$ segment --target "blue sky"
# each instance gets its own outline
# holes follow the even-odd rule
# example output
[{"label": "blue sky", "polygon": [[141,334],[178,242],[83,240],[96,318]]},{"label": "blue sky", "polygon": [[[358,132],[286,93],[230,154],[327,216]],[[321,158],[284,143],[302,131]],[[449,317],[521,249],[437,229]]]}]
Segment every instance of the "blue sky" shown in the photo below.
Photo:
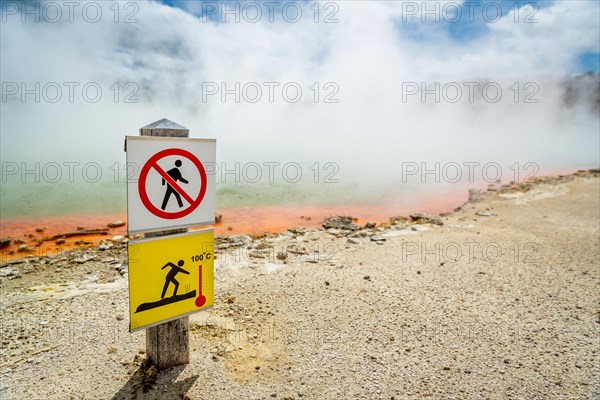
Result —
[{"label": "blue sky", "polygon": [[[416,14],[405,17],[399,17],[398,28],[403,33],[403,37],[419,42],[423,45],[431,44],[435,45],[438,40],[440,33],[451,39],[455,44],[467,46],[484,38],[490,33],[496,17],[517,19],[522,23],[535,23],[539,16],[539,12],[553,5],[556,1],[550,0],[512,0],[508,1],[488,0],[468,0],[460,5],[460,17],[456,16],[457,8],[451,5],[445,6],[443,2],[438,3],[441,17],[438,22],[433,15],[422,15],[424,10],[419,9]],[[224,0],[219,1],[161,0],[163,4],[179,8],[200,18],[205,18],[217,24],[221,23],[219,11],[215,11],[215,7],[233,9],[237,3],[244,5],[243,1]],[[597,49],[580,53],[572,63],[569,73],[600,72],[600,44]],[[315,2],[306,0],[295,2],[302,5],[305,11],[310,14]],[[275,18],[281,18],[281,7],[291,1],[278,1],[275,7]],[[264,1],[257,1],[266,14],[268,9]],[[434,10],[436,6],[435,2],[428,2],[428,10]],[[414,2],[420,9],[424,2]],[[229,23],[234,19],[230,15],[225,23]],[[518,8],[520,13],[508,15]],[[450,4],[458,4],[462,2],[458,1]],[[320,2],[321,6],[328,2]],[[426,18],[424,23],[421,18]]]},{"label": "blue sky", "polygon": [[[527,6],[516,18],[523,20],[531,20],[536,19],[536,15],[538,11],[551,5],[554,1],[523,1],[525,0],[499,2],[494,0],[485,0],[481,1],[472,2],[473,18],[472,22],[468,18],[463,18],[454,23],[443,20],[439,23],[446,26],[452,37],[459,41],[467,41],[475,39],[478,35],[482,35],[489,31],[489,25],[496,19],[499,11],[502,17],[506,17],[512,10]],[[469,12],[469,8],[464,6],[465,13]]]},{"label": "blue sky", "polygon": [[600,53],[596,52],[587,52],[589,53],[584,53],[580,55],[579,62],[579,72],[600,72]]}]

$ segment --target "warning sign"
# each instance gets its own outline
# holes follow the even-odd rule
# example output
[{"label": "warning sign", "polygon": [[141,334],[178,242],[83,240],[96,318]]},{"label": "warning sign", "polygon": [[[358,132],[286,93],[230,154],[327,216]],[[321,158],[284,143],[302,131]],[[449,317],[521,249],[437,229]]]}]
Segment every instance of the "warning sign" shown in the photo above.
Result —
[{"label": "warning sign", "polygon": [[152,326],[212,307],[214,300],[214,266],[213,229],[204,230],[167,236],[163,238],[153,238],[130,241],[128,247],[129,288],[130,300],[130,332]]},{"label": "warning sign", "polygon": [[183,227],[214,224],[215,203],[215,178],[212,172],[215,166],[216,141],[212,139],[134,137],[127,137],[128,201],[128,232],[133,233]]},{"label": "warning sign", "polygon": [[[146,163],[142,169],[138,183],[139,193],[143,204],[151,213],[162,218],[169,219],[177,219],[186,216],[195,210],[201,202],[206,192],[206,188],[207,178],[205,170],[201,162],[191,153],[182,149],[172,148],[161,151],[156,154]],[[182,188],[181,183],[188,185],[190,182],[183,177],[180,169],[184,163],[178,158],[174,163],[174,167],[166,172],[159,166],[158,161],[170,156],[179,156],[184,158],[193,164],[200,176],[200,192],[192,197]],[[155,206],[149,198],[147,190],[148,182],[148,175],[151,170],[158,172],[162,178],[162,186],[166,186],[165,194],[161,203],[160,209]],[[175,212],[165,211],[172,194],[180,210]],[[186,205],[182,202],[182,196],[188,204]]]}]

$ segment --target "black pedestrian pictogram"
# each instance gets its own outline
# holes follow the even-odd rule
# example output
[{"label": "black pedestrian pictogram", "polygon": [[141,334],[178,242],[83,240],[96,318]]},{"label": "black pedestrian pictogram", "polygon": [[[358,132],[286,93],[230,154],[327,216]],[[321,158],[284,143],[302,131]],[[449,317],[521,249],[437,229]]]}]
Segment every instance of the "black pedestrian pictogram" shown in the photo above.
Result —
[{"label": "black pedestrian pictogram", "polygon": [[[144,165],[141,170],[138,182],[138,190],[140,199],[145,208],[152,214],[162,219],[177,220],[187,216],[194,212],[199,207],[202,202],[207,190],[208,179],[204,167],[198,158],[187,150],[175,148],[163,150],[153,155]],[[164,193],[163,204],[153,204],[149,197],[148,190],[155,191],[161,188],[156,186],[149,187],[148,175],[151,171],[155,171],[163,178],[162,187],[167,184],[169,185]],[[175,163],[175,167],[168,172],[158,165],[159,161],[171,156],[178,156]],[[174,193],[180,207],[175,210],[166,211],[172,194]],[[176,180],[185,183],[192,183],[189,194],[185,192]],[[199,192],[195,193],[196,173],[199,174],[200,182]],[[185,163],[186,169],[184,178],[179,167]],[[184,206],[181,200],[187,201],[188,205]]]},{"label": "black pedestrian pictogram", "polygon": [[[189,272],[182,268],[184,264],[184,260],[179,260],[176,266],[173,262],[169,262],[160,269],[162,270],[168,267],[171,268],[165,278],[165,283],[161,295],[161,300],[140,304],[136,309],[136,313],[159,307],[173,303],[196,297],[196,290],[184,294],[176,295],[179,287],[179,283],[175,278],[176,274],[183,273],[189,275]],[[172,296],[164,298],[170,284],[175,286]],[[190,286],[186,285],[186,290]]]},{"label": "black pedestrian pictogram", "polygon": [[[162,181],[162,185],[167,184],[167,189],[162,203],[161,208],[164,211],[166,208],[171,195],[175,195],[179,208],[183,208],[183,203],[180,195],[163,177]],[[179,169],[182,165],[181,160],[176,160],[175,164],[175,168],[170,169],[167,173],[175,182],[181,181],[185,184],[190,183],[185,179],[183,178]]]},{"label": "black pedestrian pictogram", "polygon": [[171,269],[168,273],[165,279],[165,282],[161,296],[161,299],[164,299],[166,293],[169,285],[171,282],[175,286],[173,296],[176,296],[179,285],[179,282],[174,277],[179,273],[189,274],[189,272],[181,268],[184,264],[184,260],[179,260],[177,265],[173,264],[174,263],[169,262],[161,268],[161,270],[167,267],[171,267]]}]

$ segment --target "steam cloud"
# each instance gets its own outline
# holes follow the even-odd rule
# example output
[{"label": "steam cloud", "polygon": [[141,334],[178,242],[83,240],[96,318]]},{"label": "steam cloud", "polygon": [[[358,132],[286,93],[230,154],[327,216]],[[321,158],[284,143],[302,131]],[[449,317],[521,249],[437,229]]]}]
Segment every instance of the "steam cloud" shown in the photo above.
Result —
[{"label": "steam cloud", "polygon": [[[67,90],[56,104],[12,95],[2,102],[1,151],[2,161],[72,161],[76,160],[123,161],[123,135],[136,135],[139,128],[164,116],[187,127],[193,137],[217,137],[219,162],[337,162],[341,183],[351,186],[367,181],[366,187],[402,184],[399,175],[403,162],[439,162],[492,161],[507,165],[534,161],[544,170],[599,166],[599,127],[597,97],[598,75],[591,75],[583,86],[575,76],[579,54],[599,51],[599,4],[587,1],[558,1],[541,8],[536,15],[537,23],[515,22],[514,10],[470,35],[457,40],[448,29],[448,24],[420,23],[419,16],[407,20],[404,2],[338,2],[337,23],[315,23],[311,15],[293,24],[280,18],[270,23],[266,17],[256,23],[206,20],[185,11],[156,2],[140,2],[135,23],[114,22],[109,2],[100,2],[104,18],[89,24],[76,14],[73,24],[64,17],[58,23],[21,21],[20,15],[2,15],[2,82],[27,82],[29,89],[37,82],[78,82],[73,103],[66,100]],[[209,96],[206,90],[234,89],[237,81],[242,89],[249,83],[257,83],[262,90],[261,100],[253,104],[242,95],[239,104],[231,93],[221,102],[221,92]],[[467,82],[493,83],[503,89],[499,102],[488,102],[477,89],[473,102],[468,100]],[[102,99],[95,104],[82,100],[81,86],[94,81],[103,89]],[[284,100],[281,88],[291,82],[303,89],[298,103]],[[434,89],[439,82],[439,104],[430,93],[423,103],[420,92],[407,97],[407,89]],[[124,103],[127,82],[135,84],[137,103]],[[446,101],[457,85],[463,90],[460,102]],[[266,82],[276,82],[274,102],[269,102]],[[186,2],[179,4],[197,12],[201,2]],[[325,95],[333,93],[337,103],[324,103]],[[246,97],[256,95],[254,84],[247,86]],[[533,94],[538,103],[524,103],[525,96]],[[110,86],[119,84],[119,102]],[[315,101],[314,83],[319,84],[319,101]],[[309,14],[309,2],[302,9]]]}]

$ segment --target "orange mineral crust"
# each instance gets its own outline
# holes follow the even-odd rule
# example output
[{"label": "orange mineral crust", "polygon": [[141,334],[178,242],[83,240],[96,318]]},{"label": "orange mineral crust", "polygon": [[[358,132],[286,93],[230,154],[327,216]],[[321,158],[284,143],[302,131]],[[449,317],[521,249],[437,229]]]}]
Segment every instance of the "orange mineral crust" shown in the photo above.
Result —
[{"label": "orange mineral crust", "polygon": [[[223,220],[215,225],[215,232],[219,235],[242,234],[258,235],[284,231],[293,226],[312,228],[320,227],[325,218],[338,215],[347,215],[355,217],[358,223],[363,224],[368,221],[379,222],[388,222],[390,217],[398,215],[407,215],[415,210],[432,213],[436,213],[449,211],[466,200],[465,194],[458,196],[445,198],[419,205],[411,204],[401,207],[386,205],[320,206],[258,206],[223,209],[218,211]],[[118,222],[126,222],[126,215],[122,213],[109,215],[76,215],[30,218],[9,219],[1,221],[0,238],[10,238],[10,244],[0,250],[1,261],[25,257],[29,255],[42,256],[55,254],[59,251],[88,246],[95,246],[103,240],[121,240],[127,233],[127,227]]]}]

